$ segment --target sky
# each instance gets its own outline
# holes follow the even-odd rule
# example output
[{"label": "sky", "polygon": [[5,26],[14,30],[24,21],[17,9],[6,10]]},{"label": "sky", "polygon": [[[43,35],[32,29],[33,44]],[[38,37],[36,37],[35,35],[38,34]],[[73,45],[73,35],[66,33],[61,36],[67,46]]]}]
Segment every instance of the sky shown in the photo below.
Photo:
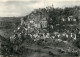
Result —
[{"label": "sky", "polygon": [[35,9],[42,8],[46,8],[44,7],[51,6],[53,3],[54,8],[60,7],[59,8],[71,7],[76,6],[80,6],[80,0],[0,0],[0,17],[15,17],[28,15],[29,13]]}]

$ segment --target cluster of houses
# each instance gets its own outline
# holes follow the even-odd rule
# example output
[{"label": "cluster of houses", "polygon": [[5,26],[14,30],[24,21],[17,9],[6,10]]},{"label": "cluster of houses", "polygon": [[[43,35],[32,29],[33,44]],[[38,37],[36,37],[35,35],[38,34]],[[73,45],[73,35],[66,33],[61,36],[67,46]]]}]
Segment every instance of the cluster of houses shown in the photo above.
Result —
[{"label": "cluster of houses", "polygon": [[[46,17],[42,17],[42,19],[41,20],[35,20],[36,17],[33,18],[33,19],[29,19],[29,20],[27,19],[27,21],[25,21],[23,18],[21,19],[21,25],[24,26],[25,32],[26,32],[26,34],[29,34],[31,36],[31,38],[34,38],[35,40],[39,40],[40,39],[52,38],[52,39],[56,39],[60,41],[63,41],[63,40],[65,41],[68,41],[72,39],[72,40],[76,40],[76,33],[71,33],[71,32],[67,33],[66,32],[57,32],[57,31],[54,31],[53,33],[49,33],[49,31],[47,30],[47,27],[48,27],[48,22]],[[76,23],[77,19],[74,18],[73,20],[73,17],[71,16],[68,17],[68,19],[67,19],[68,21],[75,21]],[[65,20],[63,17],[62,20],[64,22]],[[52,26],[52,28],[55,28]],[[67,39],[67,40],[64,40],[64,39]],[[29,18],[29,17],[28,17]]]},{"label": "cluster of houses", "polygon": [[[40,9],[39,10],[35,10],[24,18],[21,18],[21,25],[19,26],[22,26],[23,29],[21,31],[21,28],[22,27],[18,27],[18,32],[19,30],[22,32],[18,33],[18,37],[20,37],[21,33],[23,33],[24,30],[24,34],[27,35],[27,34],[31,36],[31,38],[33,38],[35,40],[44,39],[49,38],[56,39],[60,41],[66,41],[75,40],[77,39],[76,35],[77,37],[76,33],[70,31],[70,30],[74,30],[75,29],[71,27],[73,27],[77,28],[74,26],[80,27],[75,24],[79,21],[77,19],[72,16],[70,16],[65,19],[64,17],[60,19],[63,23],[70,22],[69,24],[64,24],[60,25],[59,23],[57,24],[55,24],[55,26],[51,25],[48,24],[49,17],[47,13],[47,11]],[[60,32],[60,29],[59,28],[63,26],[63,27],[67,28],[65,30],[67,31]],[[52,29],[52,30],[55,30],[52,32],[51,34],[48,30],[49,25]],[[56,29],[56,30],[53,29],[56,27]],[[57,26],[59,27],[58,29]],[[64,28],[60,28],[62,29]],[[15,38],[15,35],[14,36]]]},{"label": "cluster of houses", "polygon": [[68,16],[70,17],[67,17],[67,19],[62,18],[62,21],[71,21],[76,22],[78,20],[76,19],[72,16]]}]

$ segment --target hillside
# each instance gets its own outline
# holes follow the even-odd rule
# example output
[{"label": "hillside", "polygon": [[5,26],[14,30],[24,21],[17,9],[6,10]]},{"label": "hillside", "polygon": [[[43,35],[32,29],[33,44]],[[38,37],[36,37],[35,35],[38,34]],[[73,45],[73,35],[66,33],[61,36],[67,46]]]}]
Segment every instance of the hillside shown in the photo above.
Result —
[{"label": "hillside", "polygon": [[[32,54],[34,57],[40,55],[41,57],[40,53],[41,54],[45,56],[48,55],[48,56],[50,55],[52,57],[73,56],[79,56],[80,54],[80,44],[79,46],[80,40],[80,23],[79,25],[80,21],[80,7],[67,8],[61,9],[61,8],[45,7],[47,8],[37,9],[33,11],[28,15],[27,15],[22,18],[21,17],[21,22],[19,26],[17,28],[13,33],[13,34],[9,39],[12,46],[11,45],[11,49],[13,49],[12,53],[10,54],[14,55],[14,54],[18,56],[20,55],[21,56],[28,57],[26,56],[30,57]],[[11,50],[8,51],[11,52]],[[6,48],[5,49],[7,52]],[[9,45],[8,47],[10,47]],[[27,50],[29,51],[26,51]],[[45,54],[47,55],[44,55]]]},{"label": "hillside", "polygon": [[11,36],[13,33],[13,32],[17,27],[20,23],[20,21],[21,17],[0,17],[0,35],[7,38]]}]

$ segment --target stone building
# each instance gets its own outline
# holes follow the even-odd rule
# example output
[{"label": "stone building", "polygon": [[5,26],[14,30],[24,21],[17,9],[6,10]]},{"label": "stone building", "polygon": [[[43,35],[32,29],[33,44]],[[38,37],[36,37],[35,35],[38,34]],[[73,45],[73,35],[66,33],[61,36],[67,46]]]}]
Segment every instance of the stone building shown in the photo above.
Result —
[{"label": "stone building", "polygon": [[44,18],[41,20],[41,24],[42,28],[47,28],[47,22],[46,18]]}]

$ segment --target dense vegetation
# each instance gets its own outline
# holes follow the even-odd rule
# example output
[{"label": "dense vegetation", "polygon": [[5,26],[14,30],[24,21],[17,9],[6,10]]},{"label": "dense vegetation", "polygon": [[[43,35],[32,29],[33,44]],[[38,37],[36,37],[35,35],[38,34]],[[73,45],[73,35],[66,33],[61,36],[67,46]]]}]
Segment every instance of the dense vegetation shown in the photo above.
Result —
[{"label": "dense vegetation", "polygon": [[[63,9],[59,8],[54,9],[54,7],[52,11],[49,11],[49,18],[53,19],[52,20],[51,23],[49,20],[49,24],[54,26],[57,27],[54,25],[59,24],[60,24],[59,29],[63,29],[64,30],[61,25],[65,25],[72,24],[72,25],[76,23],[78,26],[79,22],[79,18],[80,20],[79,16],[80,12],[79,13],[80,7],[75,7],[69,8],[67,7]],[[71,21],[69,22],[65,21],[67,22],[62,22],[61,19],[64,18],[66,20],[69,16],[73,16],[76,20],[77,18],[77,21],[75,23]],[[64,27],[67,29],[69,28]],[[77,28],[77,27],[76,26],[76,28]]]}]

